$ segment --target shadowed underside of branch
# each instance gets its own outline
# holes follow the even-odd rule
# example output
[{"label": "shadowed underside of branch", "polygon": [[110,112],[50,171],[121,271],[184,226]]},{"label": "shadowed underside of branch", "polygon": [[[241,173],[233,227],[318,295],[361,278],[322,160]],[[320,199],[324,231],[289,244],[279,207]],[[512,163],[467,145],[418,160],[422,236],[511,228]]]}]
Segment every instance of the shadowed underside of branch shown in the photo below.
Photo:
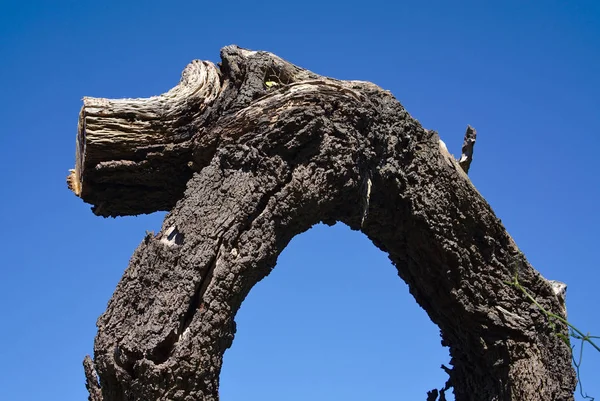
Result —
[{"label": "shadowed underside of branch", "polygon": [[[301,69],[267,52],[252,52],[232,45],[221,50],[221,64],[194,61],[187,67],[179,85],[165,95],[146,99],[111,100],[86,98],[80,115],[76,166],[68,179],[70,188],[104,217],[170,210],[158,235],[148,235],[136,251],[104,314],[99,319],[93,359],[85,362],[90,400],[218,400],[218,386],[223,354],[234,340],[236,312],[252,287],[272,270],[279,255],[292,238],[317,223],[343,223],[366,234],[376,246],[386,252],[417,301],[440,328],[444,345],[450,346],[452,369],[448,369],[456,400],[572,400],[575,381],[568,348],[525,297],[508,284],[517,265],[520,283],[548,310],[563,313],[563,303],[554,295],[551,285],[527,263],[497,217],[466,176],[467,169],[448,153],[436,132],[423,129],[390,93],[368,82],[334,80]],[[464,153],[472,160],[472,146]]]}]

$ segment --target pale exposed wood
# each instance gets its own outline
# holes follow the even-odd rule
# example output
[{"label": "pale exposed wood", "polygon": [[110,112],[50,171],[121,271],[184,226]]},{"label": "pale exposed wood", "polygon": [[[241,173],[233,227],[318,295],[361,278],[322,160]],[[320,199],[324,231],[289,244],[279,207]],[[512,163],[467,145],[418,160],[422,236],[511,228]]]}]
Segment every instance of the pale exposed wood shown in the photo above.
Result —
[{"label": "pale exposed wood", "polygon": [[[219,70],[210,62],[195,60],[184,69],[179,84],[165,94],[149,98],[127,99],[110,99],[85,97],[79,119],[76,149],[76,165],[67,178],[69,188],[84,200],[97,206],[97,214],[102,214],[102,207],[111,199],[102,195],[107,192],[121,200],[132,198],[132,203],[142,201],[143,187],[147,187],[155,196],[149,198],[148,202],[156,202],[158,208],[172,206],[169,202],[155,195],[161,192],[171,195],[173,191],[182,190],[191,173],[180,177],[174,176],[174,172],[181,172],[191,160],[189,141],[198,131],[190,121],[198,122],[203,114],[219,95],[221,87]],[[148,212],[154,205],[149,205],[138,212]],[[172,161],[173,157],[181,158],[175,167]],[[145,174],[138,174],[141,169]]]}]

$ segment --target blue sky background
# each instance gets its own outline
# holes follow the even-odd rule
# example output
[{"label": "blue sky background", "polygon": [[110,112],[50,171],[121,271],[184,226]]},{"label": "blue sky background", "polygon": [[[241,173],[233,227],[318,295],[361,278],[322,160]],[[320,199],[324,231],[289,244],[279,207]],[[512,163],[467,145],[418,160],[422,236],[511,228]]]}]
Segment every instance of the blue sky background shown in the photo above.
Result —
[{"label": "blue sky background", "polygon": [[[160,94],[176,84],[185,65],[194,58],[218,61],[220,47],[230,44],[272,52],[314,72],[343,79],[368,80],[390,90],[426,128],[437,130],[452,152],[458,155],[466,124],[475,126],[479,135],[470,176],[535,267],[547,278],[567,282],[569,319],[583,330],[600,336],[598,285],[600,281],[599,243],[600,49],[600,3],[596,1],[407,1],[331,2],[307,0],[301,2],[59,1],[0,1],[0,256],[0,325],[0,400],[86,400],[81,360],[92,351],[96,318],[102,313],[133,252],[147,230],[158,230],[164,214],[114,219],[96,218],[85,204],[66,189],[65,178],[74,161],[76,126],[82,97],[143,97]],[[440,343],[438,330],[413,300],[386,257],[362,235],[339,224],[333,228],[318,226],[295,238],[281,256],[275,271],[252,291],[237,316],[238,332],[232,348],[226,352],[221,385],[221,400],[424,400],[426,391],[443,385],[446,377],[438,367],[450,359]],[[600,354],[588,347],[581,371],[588,394],[600,397]]]}]

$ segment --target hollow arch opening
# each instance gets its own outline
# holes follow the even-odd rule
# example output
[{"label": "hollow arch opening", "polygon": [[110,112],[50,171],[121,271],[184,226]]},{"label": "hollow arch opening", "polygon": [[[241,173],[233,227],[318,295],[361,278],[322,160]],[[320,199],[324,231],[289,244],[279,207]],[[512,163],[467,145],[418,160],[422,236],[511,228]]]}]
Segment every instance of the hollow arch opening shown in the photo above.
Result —
[{"label": "hollow arch opening", "polygon": [[[415,301],[386,254],[373,245],[367,236],[340,223],[332,227],[320,224],[293,238],[278,258],[276,269],[252,289],[236,315],[237,331],[232,347],[225,352],[220,379],[220,400],[225,401],[244,399],[278,400],[331,399],[362,400],[366,399],[391,400],[401,395],[407,399],[424,399],[427,391],[444,386],[447,376],[439,367],[449,361],[448,349],[441,346],[439,329]],[[449,390],[446,399],[454,400]]]}]

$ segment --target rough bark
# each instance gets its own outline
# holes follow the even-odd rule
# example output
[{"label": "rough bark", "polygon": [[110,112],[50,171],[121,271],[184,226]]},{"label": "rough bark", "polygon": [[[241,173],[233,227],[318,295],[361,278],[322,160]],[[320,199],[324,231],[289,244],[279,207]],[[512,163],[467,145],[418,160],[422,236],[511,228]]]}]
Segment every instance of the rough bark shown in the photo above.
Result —
[{"label": "rough bark", "polygon": [[[81,117],[80,144],[85,143],[69,182],[84,200],[95,205],[95,214],[113,216],[171,209],[158,235],[148,235],[135,252],[104,314],[99,319],[92,366],[85,365],[92,400],[99,400],[92,367],[96,368],[103,401],[138,400],[218,400],[219,375],[224,351],[231,345],[235,332],[234,316],[251,288],[273,270],[278,256],[293,237],[317,223],[342,222],[368,236],[377,247],[385,251],[418,302],[438,326],[452,357],[450,375],[456,400],[572,400],[575,383],[570,348],[560,340],[544,316],[516,289],[506,284],[518,268],[519,280],[545,309],[564,314],[563,305],[548,282],[525,259],[497,217],[434,132],[422,128],[390,93],[368,82],[334,80],[300,69],[267,52],[252,52],[231,45],[221,51],[222,62],[218,67],[206,62],[195,62],[185,70],[181,85],[193,81],[195,86],[170,99],[104,101],[86,100]],[[110,130],[107,148],[88,156]],[[97,141],[90,142],[92,124]],[[565,326],[556,328],[566,335]]]}]

